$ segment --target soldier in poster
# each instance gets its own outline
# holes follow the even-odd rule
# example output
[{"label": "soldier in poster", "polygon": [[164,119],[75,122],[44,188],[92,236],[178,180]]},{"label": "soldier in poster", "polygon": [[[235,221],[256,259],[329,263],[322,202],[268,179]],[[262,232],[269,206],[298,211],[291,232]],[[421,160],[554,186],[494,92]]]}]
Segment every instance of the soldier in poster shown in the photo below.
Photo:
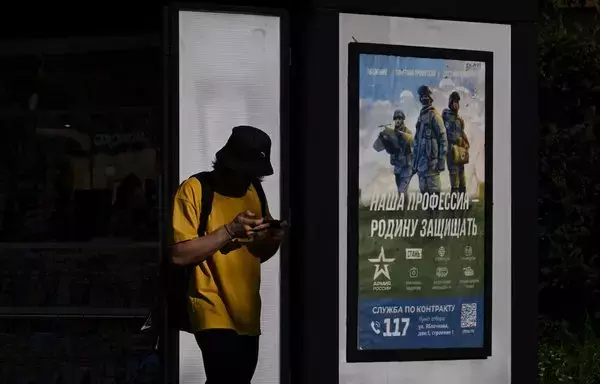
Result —
[{"label": "soldier in poster", "polygon": [[413,158],[413,146],[414,138],[412,132],[405,124],[405,114],[402,110],[398,109],[394,111],[393,117],[394,125],[384,125],[382,130],[375,141],[373,147],[378,152],[385,150],[390,156],[390,162],[393,167],[396,185],[399,193],[405,194],[413,174],[412,170]]},{"label": "soldier in poster", "polygon": [[442,116],[447,133],[448,141],[450,148],[448,152],[448,168],[451,187],[451,192],[466,192],[465,165],[469,160],[469,142],[466,134],[464,121],[459,114],[460,102],[460,96],[457,91],[453,91],[449,97],[448,107],[443,112]]},{"label": "soldier in poster", "polygon": [[421,193],[439,193],[441,190],[441,185],[440,172],[445,170],[446,157],[448,144],[444,124],[440,115],[433,105],[433,95],[431,90],[427,85],[422,85],[418,90],[418,94],[422,107],[418,119],[416,127],[416,139],[414,143],[414,150],[415,154],[413,168],[413,172],[419,175],[419,184]]}]

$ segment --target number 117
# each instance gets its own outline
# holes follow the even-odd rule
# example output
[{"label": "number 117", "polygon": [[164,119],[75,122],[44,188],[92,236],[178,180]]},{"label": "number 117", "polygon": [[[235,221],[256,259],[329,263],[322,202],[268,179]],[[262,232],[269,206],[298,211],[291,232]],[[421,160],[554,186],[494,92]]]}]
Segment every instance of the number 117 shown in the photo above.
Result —
[{"label": "number 117", "polygon": [[[405,336],[410,323],[410,318],[397,318],[391,319],[386,317],[384,320],[385,327],[385,331],[383,333],[383,337],[392,337]],[[403,328],[400,332],[401,322],[403,324]],[[394,330],[392,332],[392,321]]]}]

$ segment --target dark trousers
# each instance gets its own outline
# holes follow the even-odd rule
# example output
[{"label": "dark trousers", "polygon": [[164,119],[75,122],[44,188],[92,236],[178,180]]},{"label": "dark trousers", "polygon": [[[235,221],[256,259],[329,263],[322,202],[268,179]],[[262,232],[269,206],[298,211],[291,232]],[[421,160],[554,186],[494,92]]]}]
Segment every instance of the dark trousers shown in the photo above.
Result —
[{"label": "dark trousers", "polygon": [[202,353],[206,377],[207,379],[206,384],[250,384],[258,362],[259,340],[259,336],[244,336],[237,334],[234,330],[218,329],[197,332],[195,336]]},{"label": "dark trousers", "polygon": [[412,175],[410,174],[407,176],[399,174],[395,174],[395,179],[398,191],[398,193],[402,194],[406,193],[410,182],[412,178]]}]

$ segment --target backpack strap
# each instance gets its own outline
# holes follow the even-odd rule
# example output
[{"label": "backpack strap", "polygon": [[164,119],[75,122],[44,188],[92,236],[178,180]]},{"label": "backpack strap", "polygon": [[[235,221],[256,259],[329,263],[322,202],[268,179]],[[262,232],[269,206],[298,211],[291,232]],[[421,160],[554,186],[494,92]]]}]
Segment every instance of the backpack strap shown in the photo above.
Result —
[{"label": "backpack strap", "polygon": [[260,180],[256,179],[252,181],[252,184],[258,196],[261,206],[261,214],[263,218],[267,215],[267,205],[265,193],[261,183]]},{"label": "backpack strap", "polygon": [[214,195],[213,180],[213,176],[212,172],[202,172],[192,176],[200,182],[201,186],[201,209],[199,221],[198,232],[198,236],[201,237],[205,235],[209,216],[212,210],[212,204]]}]

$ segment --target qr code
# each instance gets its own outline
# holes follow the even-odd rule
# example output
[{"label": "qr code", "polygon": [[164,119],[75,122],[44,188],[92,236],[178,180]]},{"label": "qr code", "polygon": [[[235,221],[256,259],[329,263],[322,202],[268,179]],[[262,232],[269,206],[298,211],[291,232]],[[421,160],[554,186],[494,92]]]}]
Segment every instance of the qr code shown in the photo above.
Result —
[{"label": "qr code", "polygon": [[463,303],[461,307],[461,328],[475,328],[477,325],[477,303]]}]

